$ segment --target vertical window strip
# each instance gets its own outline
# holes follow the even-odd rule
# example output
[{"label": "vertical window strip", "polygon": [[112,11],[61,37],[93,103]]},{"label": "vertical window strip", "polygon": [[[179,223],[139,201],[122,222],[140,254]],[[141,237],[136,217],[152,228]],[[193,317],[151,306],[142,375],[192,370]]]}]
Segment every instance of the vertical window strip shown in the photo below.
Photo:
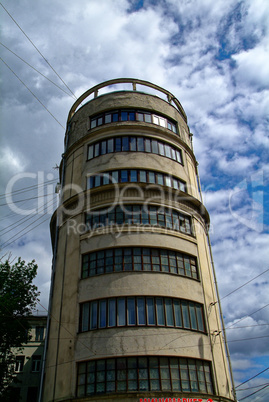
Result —
[{"label": "vertical window strip", "polygon": [[146,137],[134,137],[128,136],[126,137],[115,137],[100,141],[95,143],[88,146],[88,160],[90,160],[101,155],[104,155],[108,153],[119,152],[145,152],[157,154],[168,158],[178,162],[178,163],[183,164],[182,159],[182,154],[181,150],[161,141]]},{"label": "vertical window strip", "polygon": [[150,326],[173,327],[185,329],[190,329],[196,331],[205,332],[203,308],[201,304],[179,299],[148,296],[120,297],[96,300],[89,302],[81,303],[80,308],[80,317],[79,332],[85,332],[98,329],[117,327],[134,326]]},{"label": "vertical window strip", "polygon": [[111,393],[116,391],[119,392],[137,391],[141,392],[152,391],[163,391],[199,392],[203,394],[214,394],[214,390],[211,372],[211,367],[209,362],[204,360],[169,356],[165,357],[159,356],[137,356],[132,357],[121,357],[95,360],[78,363],[77,368],[77,396],[82,397],[88,395]]},{"label": "vertical window strip", "polygon": [[[157,271],[171,273],[190,277],[194,279],[198,279],[197,258],[183,254],[179,252],[170,250],[140,247],[129,247],[128,249],[122,248],[118,248],[102,250],[99,251],[99,264],[102,266],[97,269],[97,260],[98,256],[97,252],[82,255],[82,270],[81,275],[82,279],[99,274],[124,271]],[[122,257],[125,253],[125,258]]]}]

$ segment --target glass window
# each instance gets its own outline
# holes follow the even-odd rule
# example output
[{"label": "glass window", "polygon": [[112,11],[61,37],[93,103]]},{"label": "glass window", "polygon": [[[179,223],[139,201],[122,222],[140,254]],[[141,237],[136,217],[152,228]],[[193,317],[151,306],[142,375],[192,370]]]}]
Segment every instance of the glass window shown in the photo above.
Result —
[{"label": "glass window", "polygon": [[92,159],[94,156],[94,145],[90,145],[88,149],[88,159]]},{"label": "glass window", "polygon": [[24,362],[25,358],[25,356],[16,356],[15,363],[15,369],[14,367],[15,372],[19,372],[23,371]]},{"label": "glass window", "polygon": [[147,182],[146,171],[144,170],[140,170],[140,182],[144,182],[145,183]]},{"label": "glass window", "polygon": [[190,322],[189,317],[188,306],[187,302],[182,301],[181,305],[182,305],[183,324],[184,328],[190,328]]},{"label": "glass window", "polygon": [[95,128],[97,124],[97,120],[95,119],[91,119],[91,129]]},{"label": "glass window", "polygon": [[105,124],[110,123],[111,123],[112,119],[112,118],[111,114],[106,114],[105,117]]},{"label": "glass window", "polygon": [[148,171],[149,183],[155,183],[155,173],[150,171],[149,173]]},{"label": "glass window", "polygon": [[137,150],[141,152],[144,152],[145,151],[144,144],[144,138],[140,137],[138,137],[137,140]]},{"label": "glass window", "polygon": [[129,297],[127,300],[127,325],[136,325],[136,321],[135,306],[135,298],[133,297]]},{"label": "glass window", "polygon": [[144,120],[144,114],[143,113],[139,113],[139,111],[136,115],[137,120],[143,122]]},{"label": "glass window", "polygon": [[118,112],[114,112],[112,115],[112,118],[113,122],[117,122],[118,120]]},{"label": "glass window", "polygon": [[151,141],[149,139],[145,139],[145,151],[151,153]]},{"label": "glass window", "polygon": [[156,140],[152,140],[152,152],[156,154],[158,154],[158,142]]},{"label": "glass window", "polygon": [[198,329],[199,331],[203,331],[204,332],[205,330],[204,326],[203,317],[202,306],[197,304],[195,305],[196,309],[198,325]]},{"label": "glass window", "polygon": [[114,299],[109,299],[108,302],[108,326],[111,327],[116,326],[116,300]]},{"label": "glass window", "polygon": [[129,151],[129,137],[123,137],[122,140],[122,151]]},{"label": "glass window", "polygon": [[121,114],[121,121],[127,121],[128,119],[128,113],[126,111],[122,111]]},{"label": "glass window", "polygon": [[189,303],[189,307],[191,322],[191,328],[195,330],[197,330],[197,323],[195,309],[194,303]]},{"label": "glass window", "polygon": [[164,316],[164,312],[163,299],[161,298],[156,298],[156,302],[157,316],[157,325],[163,326],[165,325]]},{"label": "glass window", "polygon": [[159,117],[155,115],[152,115],[153,122],[154,124],[159,125]]},{"label": "glass window", "polygon": [[175,189],[179,189],[179,184],[177,179],[173,179],[173,188]]},{"label": "glass window", "polygon": [[114,151],[114,139],[112,138],[113,139],[109,139],[107,142],[107,153],[113,153]]},{"label": "glass window", "polygon": [[171,158],[171,147],[169,145],[165,145],[165,156],[169,158]]},{"label": "glass window", "polygon": [[162,173],[158,173],[157,176],[157,184],[162,185],[164,184],[164,178]]},{"label": "glass window", "polygon": [[171,177],[169,176],[165,176],[165,184],[166,186],[171,187]]},{"label": "glass window", "polygon": [[138,297],[137,300],[137,305],[138,321],[138,325],[144,325],[146,324],[145,311],[145,299],[142,297]]},{"label": "glass window", "polygon": [[130,151],[135,151],[137,150],[136,145],[136,138],[134,137],[130,137]]},{"label": "glass window", "polygon": [[111,173],[112,179],[112,183],[118,183],[119,181],[119,171],[112,171],[112,175]]},{"label": "glass window", "polygon": [[174,299],[173,303],[174,307],[175,322],[175,326],[178,327],[182,327],[182,319],[181,312],[180,301]]},{"label": "glass window", "polygon": [[97,125],[99,126],[103,124],[103,117],[101,116],[102,117],[98,117],[97,120]]},{"label": "glass window", "polygon": [[176,160],[176,155],[175,151],[171,146],[171,156],[173,160]]},{"label": "glass window", "polygon": [[148,325],[155,325],[156,323],[155,316],[155,312],[154,299],[151,297],[147,297],[146,301],[147,305],[147,315]]},{"label": "glass window", "polygon": [[166,127],[166,119],[160,117],[159,120],[159,122],[160,126],[165,127]]},{"label": "glass window", "polygon": [[159,154],[163,156],[165,155],[164,146],[164,144],[160,142],[158,143],[159,147]]},{"label": "glass window", "polygon": [[151,115],[146,113],[144,115],[144,121],[148,123],[151,123]]},{"label": "glass window", "polygon": [[100,300],[99,305],[99,328],[103,328],[107,326],[106,313],[106,300]]},{"label": "glass window", "polygon": [[173,310],[172,301],[171,299],[166,298],[165,301],[165,306],[166,318],[166,322],[167,326],[174,326]]},{"label": "glass window", "polygon": [[121,170],[121,182],[127,182],[128,180],[128,171],[126,170]]},{"label": "glass window", "polygon": [[101,183],[101,176],[100,175],[96,175],[95,178],[95,187],[99,187]]},{"label": "glass window", "polygon": [[32,372],[39,372],[41,367],[41,355],[33,355],[32,358]]},{"label": "glass window", "polygon": [[181,152],[177,150],[176,151],[176,158],[179,163],[182,163]]},{"label": "glass window", "polygon": [[93,301],[95,302],[91,302],[90,315],[90,330],[98,328],[97,327],[97,301]]},{"label": "glass window", "polygon": [[105,140],[106,141],[102,141],[101,144],[101,155],[103,155],[107,153],[106,148],[107,141]]},{"label": "glass window", "polygon": [[135,119],[135,112],[129,112],[129,121],[134,121]]},{"label": "glass window", "polygon": [[95,147],[94,152],[94,157],[98,157],[100,153],[100,143],[96,143],[94,147]]},{"label": "glass window", "polygon": [[81,310],[82,315],[81,324],[81,332],[88,331],[89,323],[89,303],[84,303],[82,306],[82,312]]},{"label": "glass window", "polygon": [[105,185],[109,184],[110,180],[109,179],[109,174],[103,174],[103,185]]},{"label": "glass window", "polygon": [[117,310],[118,326],[122,326],[126,325],[125,314],[125,298],[118,298],[117,301]]},{"label": "glass window", "polygon": [[121,137],[116,137],[115,140],[115,152],[121,152],[122,148],[121,143]]},{"label": "glass window", "polygon": [[137,170],[130,170],[130,181],[133,182],[137,182]]}]

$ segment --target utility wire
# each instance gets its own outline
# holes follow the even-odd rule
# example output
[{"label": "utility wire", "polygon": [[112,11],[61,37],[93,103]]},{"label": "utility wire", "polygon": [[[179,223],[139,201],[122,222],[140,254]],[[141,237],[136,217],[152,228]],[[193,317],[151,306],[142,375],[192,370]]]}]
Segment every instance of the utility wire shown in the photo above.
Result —
[{"label": "utility wire", "polygon": [[57,181],[57,179],[53,179],[42,183],[43,184],[38,184],[26,187],[24,187],[18,190],[14,190],[13,192],[2,194],[0,194],[0,198],[2,197],[6,197],[8,195],[13,195],[25,192],[31,191],[36,188],[45,186],[47,184],[51,184]]},{"label": "utility wire", "polygon": [[256,391],[242,398],[240,396],[240,402],[255,394],[268,387],[269,385],[269,384],[264,386],[263,387]]},{"label": "utility wire", "polygon": [[39,74],[42,76],[66,94],[74,99],[77,99],[73,97],[75,96],[69,95],[71,94],[67,92],[51,80],[46,76],[39,71],[34,67],[27,62],[14,52],[2,43],[0,41],[0,45],[1,45],[7,49],[10,52],[26,64]]},{"label": "utility wire", "polygon": [[261,384],[254,386],[246,388],[238,389],[237,392],[240,391],[244,391],[252,389],[257,388],[264,385],[269,385],[269,383],[263,383],[265,384]]},{"label": "utility wire", "polygon": [[254,378],[255,378],[269,369],[269,367],[267,367],[267,368],[257,374],[245,381],[236,386],[235,388],[237,388],[253,379]]},{"label": "utility wire", "polygon": [[226,327],[226,330],[230,328],[236,324],[255,314],[257,312],[269,306],[269,304],[266,305],[250,314],[249,314],[245,317],[244,317],[241,319],[240,319],[234,323],[232,324],[228,327]]},{"label": "utility wire", "polygon": [[50,194],[45,194],[41,196],[39,196],[31,197],[26,199],[13,201],[10,203],[6,203],[0,204],[0,206],[12,205],[13,204],[17,203],[31,200],[36,199],[42,198],[46,197],[50,195],[57,195],[54,193],[48,193]]},{"label": "utility wire", "polygon": [[269,271],[269,269],[268,269],[264,271],[260,274],[248,281],[239,287],[229,293],[220,299],[221,300],[222,300],[238,290],[242,288],[260,276]]},{"label": "utility wire", "polygon": [[0,59],[9,69],[17,78],[27,89],[35,98],[45,109],[55,120],[63,129],[65,129],[64,127],[57,119],[47,108],[39,99],[30,89],[18,76],[5,61],[1,58]]},{"label": "utility wire", "polygon": [[60,76],[51,65],[48,61],[43,55],[32,41],[23,30],[15,20],[12,16],[3,5],[1,2],[0,4],[9,16],[21,31],[25,36],[28,40],[33,46],[45,61],[54,72],[57,76],[62,82],[65,86],[72,94],[76,99],[78,99],[77,98],[73,92],[67,85]]}]

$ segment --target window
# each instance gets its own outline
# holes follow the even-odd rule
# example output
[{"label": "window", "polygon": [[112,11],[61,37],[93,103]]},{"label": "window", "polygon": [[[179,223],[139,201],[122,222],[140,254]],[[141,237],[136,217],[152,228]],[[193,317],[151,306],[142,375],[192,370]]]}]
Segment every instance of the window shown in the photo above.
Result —
[{"label": "window", "polygon": [[96,300],[89,302],[82,303],[80,306],[80,332],[86,332],[92,330],[106,328],[128,326],[158,326],[188,329],[196,331],[205,332],[203,308],[201,304],[179,299],[148,296],[149,297],[139,296],[134,297],[122,297]]},{"label": "window", "polygon": [[35,332],[35,341],[42,341],[44,338],[44,327],[42,326],[37,326]]},{"label": "window", "polygon": [[89,230],[93,230],[101,225],[107,226],[115,223],[120,224],[145,224],[145,222],[152,226],[157,226],[167,228],[190,235],[192,234],[191,219],[190,217],[180,212],[166,208],[158,208],[154,206],[145,207],[141,205],[129,205],[122,208],[119,205],[108,213],[106,209],[95,210],[92,214],[90,213],[86,214],[86,225]]},{"label": "window", "polygon": [[90,128],[92,129],[104,124],[108,124],[112,122],[116,122],[121,121],[121,122],[132,121],[144,122],[152,124],[158,125],[176,133],[177,133],[176,124],[168,119],[164,117],[144,111],[138,110],[140,111],[134,110],[122,110],[118,111],[114,110],[91,118],[90,121]]},{"label": "window", "polygon": [[39,372],[41,368],[41,355],[33,355],[32,358],[32,372]]},{"label": "window", "polygon": [[20,356],[16,356],[15,363],[15,372],[22,372],[23,370],[24,362],[25,358],[26,357],[22,355]]},{"label": "window", "polygon": [[[121,248],[107,249],[97,253],[93,252],[82,256],[82,270],[81,277],[84,278],[101,274],[105,274],[114,272],[133,271],[156,271],[166,273],[170,273],[185,276],[194,279],[198,279],[198,271],[196,258],[191,256],[170,250],[141,247],[131,247],[127,249]],[[99,254],[100,258],[96,257]]]},{"label": "window", "polygon": [[78,363],[77,370],[77,397],[98,394],[105,394],[113,392],[121,393],[125,393],[129,391],[135,391],[140,393],[146,391],[158,391],[162,392],[167,391],[209,393],[213,395],[214,391],[210,363],[204,360],[196,359],[175,357],[147,356],[132,357],[125,357],[94,360]]},{"label": "window", "polygon": [[105,140],[100,141],[95,143],[88,146],[88,161],[96,157],[110,153],[117,152],[144,152],[157,154],[171,159],[183,165],[181,151],[175,147],[167,143],[146,137],[135,137],[127,136],[125,137],[116,137]]}]

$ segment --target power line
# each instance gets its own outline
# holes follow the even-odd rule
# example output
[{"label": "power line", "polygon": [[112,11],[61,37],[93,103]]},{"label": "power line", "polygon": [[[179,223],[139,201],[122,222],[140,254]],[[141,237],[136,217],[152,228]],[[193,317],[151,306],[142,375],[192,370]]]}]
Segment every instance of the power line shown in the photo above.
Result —
[{"label": "power line", "polygon": [[235,388],[237,388],[253,379],[254,378],[255,378],[269,369],[269,367],[267,367],[267,368],[257,374],[245,381],[236,386]]},{"label": "power line", "polygon": [[27,62],[14,52],[2,43],[0,41],[0,45],[1,45],[7,49],[10,52],[26,64],[39,74],[42,76],[54,85],[66,94],[74,99],[75,99],[74,96],[70,95],[71,94],[67,92],[51,80],[46,76],[39,71],[34,67]]},{"label": "power line", "polygon": [[263,383],[265,384],[261,384],[254,386],[246,388],[238,389],[237,392],[240,391],[244,391],[252,389],[257,388],[264,385],[269,385],[269,383]]},{"label": "power line", "polygon": [[45,194],[41,196],[37,196],[28,198],[27,199],[12,201],[11,203],[7,203],[1,204],[0,205],[1,206],[11,205],[17,203],[31,200],[36,199],[42,198],[46,197],[50,195],[57,195],[54,193],[48,193],[50,194]]},{"label": "power line", "polygon": [[1,2],[0,4],[9,16],[18,27],[25,36],[37,51],[49,66],[54,72],[57,76],[62,82],[65,86],[72,94],[76,99],[78,99],[77,98],[73,92],[67,85],[60,76],[51,65],[48,61],[43,55],[32,41],[23,30],[15,20],[12,16],[3,5]]},{"label": "power line", "polygon": [[1,194],[0,193],[0,198],[6,197],[8,195],[14,195],[30,191],[39,187],[45,187],[46,184],[52,183],[57,181],[57,179],[53,179],[42,183],[43,184],[38,184],[26,187],[24,187],[18,190],[15,190],[9,193]]},{"label": "power line", "polygon": [[241,319],[240,319],[234,323],[232,324],[228,327],[226,327],[226,330],[230,328],[236,324],[240,322],[253,315],[259,311],[269,306],[269,304],[268,304],[264,306],[250,314],[249,314],[245,317],[244,317]]},{"label": "power line", "polygon": [[264,386],[258,390],[242,398],[240,398],[240,402],[255,394],[268,387],[269,385],[269,384],[268,384]]},{"label": "power line", "polygon": [[39,99],[30,89],[18,76],[5,61],[1,58],[0,59],[9,69],[17,78],[27,89],[35,98],[45,109],[55,120],[63,129],[65,129],[64,127],[57,119],[47,108]]},{"label": "power line", "polygon": [[220,299],[221,300],[222,300],[238,290],[242,288],[260,276],[269,271],[269,269],[266,270],[260,274],[248,281],[239,287],[229,293]]}]

